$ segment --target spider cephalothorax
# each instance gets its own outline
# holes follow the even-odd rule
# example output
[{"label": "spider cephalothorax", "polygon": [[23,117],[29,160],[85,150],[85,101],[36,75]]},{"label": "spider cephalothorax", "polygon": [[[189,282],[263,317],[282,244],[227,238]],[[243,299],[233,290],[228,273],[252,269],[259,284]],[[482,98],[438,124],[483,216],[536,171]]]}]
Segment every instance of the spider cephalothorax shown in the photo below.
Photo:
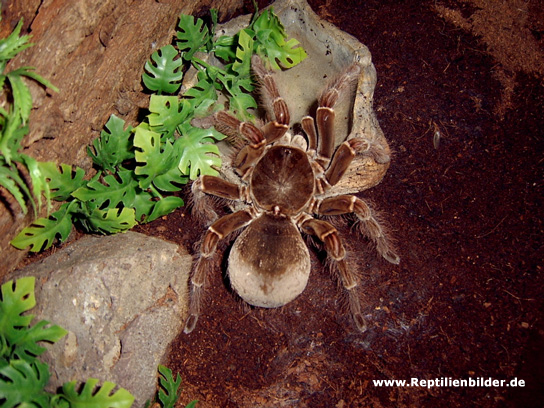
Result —
[{"label": "spider cephalothorax", "polygon": [[266,70],[258,58],[253,58],[252,67],[256,78],[260,84],[264,99],[269,102],[274,119],[259,127],[247,122],[242,122],[225,112],[215,114],[215,124],[218,129],[243,141],[232,162],[232,167],[240,178],[236,184],[214,176],[202,176],[194,182],[192,188],[195,211],[214,216],[205,200],[206,194],[238,202],[238,210],[214,221],[209,227],[201,242],[199,258],[194,267],[189,315],[185,328],[187,334],[194,329],[200,312],[201,296],[206,278],[211,269],[218,242],[232,232],[245,228],[235,241],[228,259],[228,275],[232,286],[244,301],[252,305],[262,307],[279,307],[291,301],[305,289],[310,272],[309,252],[300,232],[316,237],[323,243],[348,297],[350,310],[358,328],[363,331],[366,327],[362,314],[357,290],[358,276],[346,262],[346,252],[338,232],[329,222],[313,217],[339,215],[354,213],[358,220],[361,232],[373,241],[379,254],[391,263],[398,264],[400,259],[393,250],[387,235],[370,207],[356,196],[335,193],[334,187],[348,169],[357,153],[367,155],[380,162],[390,161],[387,149],[378,142],[359,136],[349,138],[335,150],[334,141],[334,107],[340,96],[358,77],[361,68],[355,62],[326,88],[318,99],[319,104],[315,119],[309,116],[303,117],[301,125],[308,139],[289,133],[290,118],[286,103],[280,96],[272,74]]}]

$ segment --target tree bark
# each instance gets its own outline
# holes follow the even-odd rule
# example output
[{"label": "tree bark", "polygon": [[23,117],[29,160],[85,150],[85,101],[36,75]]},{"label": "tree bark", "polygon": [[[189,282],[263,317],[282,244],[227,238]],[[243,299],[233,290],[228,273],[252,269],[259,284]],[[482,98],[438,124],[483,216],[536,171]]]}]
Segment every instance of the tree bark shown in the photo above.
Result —
[{"label": "tree bark", "polygon": [[[172,42],[179,15],[204,13],[208,8],[218,8],[220,16],[228,16],[243,5],[243,0],[199,0],[191,1],[159,0],[75,0],[22,0],[3,4],[0,34],[4,37],[9,34],[22,17],[35,45],[21,53],[10,63],[10,67],[31,66],[36,67],[36,72],[49,80],[60,89],[59,93],[46,91],[34,83],[30,83],[34,106],[30,119],[30,132],[25,141],[26,153],[38,160],[73,164],[89,170],[92,164],[86,153],[86,148],[99,134],[110,115],[115,114],[135,126],[140,112],[146,109],[149,96],[142,92],[141,76],[144,64],[155,50]],[[0,277],[17,266],[25,253],[10,246],[9,242],[21,229],[32,221],[32,214],[24,216],[16,203],[12,203],[9,196],[2,194],[5,201],[0,203],[0,248],[2,255],[0,262]]]}]

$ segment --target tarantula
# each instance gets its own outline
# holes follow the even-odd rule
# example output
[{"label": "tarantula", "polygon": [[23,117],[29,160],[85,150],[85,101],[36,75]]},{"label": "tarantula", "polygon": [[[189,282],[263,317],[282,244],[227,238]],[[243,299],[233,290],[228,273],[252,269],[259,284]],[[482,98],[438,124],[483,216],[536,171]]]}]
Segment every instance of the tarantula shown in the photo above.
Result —
[{"label": "tarantula", "polygon": [[269,102],[274,119],[260,127],[248,122],[242,122],[222,110],[214,115],[214,123],[217,129],[242,141],[232,161],[232,166],[240,180],[236,184],[219,177],[203,175],[192,184],[194,211],[218,217],[205,200],[208,195],[241,203],[240,209],[216,220],[210,225],[201,242],[199,258],[194,265],[189,315],[183,332],[190,333],[194,328],[200,314],[202,293],[207,276],[213,268],[213,257],[217,249],[218,242],[234,231],[245,228],[235,240],[228,259],[228,275],[231,285],[244,301],[254,306],[269,308],[281,307],[291,301],[305,289],[311,269],[309,252],[300,232],[316,237],[322,242],[342,285],[348,296],[350,310],[358,329],[362,331],[366,329],[357,292],[358,281],[357,274],[347,265],[345,248],[336,228],[328,222],[314,217],[354,213],[358,219],[361,232],[374,242],[378,253],[389,262],[398,264],[400,259],[394,251],[387,235],[370,206],[356,196],[335,194],[334,187],[346,172],[356,154],[370,155],[378,162],[389,162],[389,154],[380,143],[361,137],[354,137],[347,140],[334,150],[334,107],[341,95],[347,91],[359,76],[361,69],[357,62],[351,65],[323,91],[319,98],[315,120],[310,116],[303,117],[301,124],[307,138],[289,133],[290,117],[286,103],[280,95],[272,73],[265,68],[259,58],[253,57],[252,69],[261,89],[263,99]]}]

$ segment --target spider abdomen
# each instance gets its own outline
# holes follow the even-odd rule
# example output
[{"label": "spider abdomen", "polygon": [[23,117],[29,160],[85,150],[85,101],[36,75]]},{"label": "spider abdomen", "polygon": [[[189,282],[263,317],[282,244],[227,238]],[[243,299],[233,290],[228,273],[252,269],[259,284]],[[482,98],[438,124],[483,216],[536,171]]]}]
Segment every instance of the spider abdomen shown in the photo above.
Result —
[{"label": "spider abdomen", "polygon": [[243,300],[252,305],[261,307],[272,308],[281,306],[291,301],[305,289],[310,272],[310,261],[308,249],[297,228],[289,218],[265,213],[260,216],[249,225],[236,240],[230,253],[228,271],[231,284]]}]

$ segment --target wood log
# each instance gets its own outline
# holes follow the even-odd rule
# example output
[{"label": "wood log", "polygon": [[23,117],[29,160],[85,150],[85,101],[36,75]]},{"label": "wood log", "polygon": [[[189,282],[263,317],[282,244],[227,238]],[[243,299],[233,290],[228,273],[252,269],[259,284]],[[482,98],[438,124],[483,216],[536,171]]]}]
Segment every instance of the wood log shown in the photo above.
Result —
[{"label": "wood log", "polygon": [[[54,93],[30,82],[34,106],[30,119],[30,132],[24,142],[26,153],[38,160],[73,164],[89,170],[92,164],[86,153],[87,146],[97,137],[111,114],[115,114],[135,126],[139,115],[147,107],[149,95],[143,92],[141,77],[144,64],[155,50],[172,42],[180,13],[202,15],[210,8],[218,9],[220,18],[227,17],[243,5],[243,0],[196,0],[191,2],[170,0],[100,0],[26,0],[3,3],[0,34],[4,37],[10,34],[20,18],[24,18],[23,31],[31,33],[34,46],[24,51],[11,62],[7,69],[33,65],[38,73],[58,87],[60,92]],[[10,246],[9,242],[21,229],[32,221],[32,213],[25,216],[9,196],[2,191],[0,203],[0,277],[17,266],[25,253]]]}]

